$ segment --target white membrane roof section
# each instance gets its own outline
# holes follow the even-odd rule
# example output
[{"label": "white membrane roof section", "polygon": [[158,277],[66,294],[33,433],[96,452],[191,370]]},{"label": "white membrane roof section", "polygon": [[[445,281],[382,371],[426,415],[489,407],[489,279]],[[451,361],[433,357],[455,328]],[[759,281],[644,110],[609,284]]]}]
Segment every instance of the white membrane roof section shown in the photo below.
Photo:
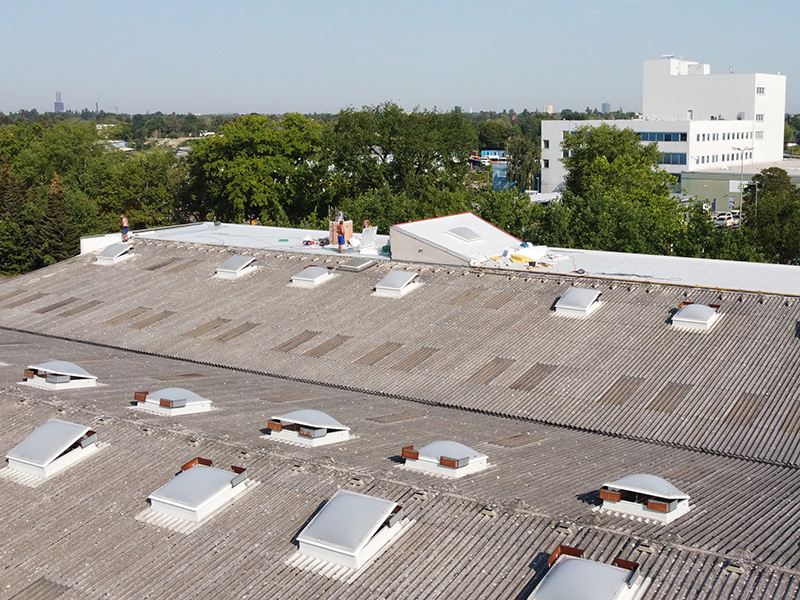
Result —
[{"label": "white membrane roof section", "polygon": [[402,290],[406,286],[414,281],[418,277],[418,273],[416,271],[392,270],[380,280],[380,282],[376,285],[376,289],[381,290],[386,290],[398,292]]},{"label": "white membrane roof section", "polygon": [[321,411],[312,409],[302,409],[282,415],[271,417],[275,420],[279,420],[283,423],[292,423],[309,427],[333,429],[350,430],[350,428],[342,424],[327,414]]},{"label": "white membrane roof section", "polygon": [[[501,255],[506,249],[519,246],[521,241],[472,213],[459,214],[394,225],[391,230],[396,230],[457,257],[467,262],[487,260],[492,256]],[[463,236],[453,232],[464,232]]]},{"label": "white membrane roof section", "polygon": [[419,448],[419,459],[424,460],[430,460],[438,462],[441,456],[454,459],[473,458],[483,458],[486,456],[463,444],[453,441],[436,441]]},{"label": "white membrane roof section", "polygon": [[105,248],[98,256],[98,258],[111,259],[118,258],[128,252],[132,249],[132,245],[127,243],[115,243]]},{"label": "white membrane roof section", "polygon": [[711,325],[718,315],[717,309],[708,305],[698,304],[687,304],[678,310],[678,311],[672,318],[672,323],[678,325],[682,324],[693,325]]},{"label": "white membrane roof section", "polygon": [[626,578],[629,574],[628,570],[611,565],[590,560],[568,556],[562,556],[549,570],[542,581],[529,598],[537,600],[616,600],[634,597],[632,591],[627,587]]},{"label": "white membrane roof section", "polygon": [[249,266],[257,259],[251,257],[239,255],[235,255],[230,257],[226,260],[217,268],[217,272],[230,273],[236,273]]},{"label": "white membrane roof section", "polygon": [[89,427],[55,419],[51,419],[36,429],[6,455],[7,457],[38,466],[43,467],[57,458],[67,450],[89,431]]},{"label": "white membrane roof section", "polygon": [[191,508],[196,508],[221,491],[230,487],[232,479],[236,477],[236,473],[202,465],[196,465],[180,473],[167,483],[159,488],[148,497],[150,498]]},{"label": "white membrane roof section", "polygon": [[68,375],[72,377],[78,377],[96,379],[96,377],[90,374],[82,368],[75,364],[70,362],[57,360],[28,366],[29,370],[43,371],[56,374]]},{"label": "white membrane roof section", "polygon": [[633,474],[621,478],[615,481],[603,484],[603,487],[607,487],[619,490],[623,490],[656,496],[660,498],[672,500],[677,499],[688,499],[689,497],[663,478],[649,474]]},{"label": "white membrane roof section", "polygon": [[159,400],[186,400],[187,405],[206,402],[208,401],[195,393],[183,388],[171,387],[149,393],[146,398],[149,401],[161,402]]},{"label": "white membrane roof section", "polygon": [[326,268],[315,266],[308,266],[292,277],[292,281],[305,281],[311,283],[317,283],[331,275],[331,271]]},{"label": "white membrane roof section", "polygon": [[339,490],[312,519],[306,527],[297,537],[299,541],[336,550],[348,554],[355,555],[367,544],[380,527],[391,515],[397,503],[372,496],[359,494],[344,490]]},{"label": "white membrane roof section", "polygon": [[566,308],[578,310],[587,311],[598,298],[602,292],[594,289],[571,287],[563,294],[556,304],[556,308]]}]

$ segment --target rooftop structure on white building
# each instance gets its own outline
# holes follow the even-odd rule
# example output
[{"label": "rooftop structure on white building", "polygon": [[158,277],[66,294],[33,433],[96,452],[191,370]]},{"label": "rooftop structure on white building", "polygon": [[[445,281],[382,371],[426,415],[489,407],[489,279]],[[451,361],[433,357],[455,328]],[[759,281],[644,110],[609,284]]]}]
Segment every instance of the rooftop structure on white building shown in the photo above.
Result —
[{"label": "rooftop structure on white building", "polygon": [[731,179],[741,172],[744,165],[782,160],[783,148],[786,76],[778,74],[740,74],[734,73],[712,74],[710,65],[667,56],[644,62],[642,119],[632,120],[542,121],[542,193],[560,190],[566,173],[561,160],[563,156],[561,141],[580,126],[596,127],[605,123],[616,127],[633,129],[644,143],[656,142],[662,154],[661,166],[680,180],[684,172],[731,170]]}]

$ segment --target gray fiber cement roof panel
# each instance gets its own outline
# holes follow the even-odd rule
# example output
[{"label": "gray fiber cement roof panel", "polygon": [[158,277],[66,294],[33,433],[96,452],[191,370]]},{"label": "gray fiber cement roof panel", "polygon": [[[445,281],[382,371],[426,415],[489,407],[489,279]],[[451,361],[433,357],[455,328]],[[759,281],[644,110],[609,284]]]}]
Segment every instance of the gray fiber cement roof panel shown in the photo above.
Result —
[{"label": "gray fiber cement roof panel", "polygon": [[34,465],[44,467],[66,451],[88,431],[89,427],[56,419],[51,419],[32,432],[20,443],[10,451],[6,456]]}]

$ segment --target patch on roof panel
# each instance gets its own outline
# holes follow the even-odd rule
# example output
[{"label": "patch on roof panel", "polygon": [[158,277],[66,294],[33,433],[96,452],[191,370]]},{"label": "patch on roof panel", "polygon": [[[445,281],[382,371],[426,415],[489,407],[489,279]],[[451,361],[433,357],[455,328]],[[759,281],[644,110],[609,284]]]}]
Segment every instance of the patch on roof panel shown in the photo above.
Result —
[{"label": "patch on roof panel", "polygon": [[383,424],[389,424],[419,418],[423,415],[415,413],[394,413],[392,414],[384,415],[376,417],[369,417],[367,420]]},{"label": "patch on roof panel", "polygon": [[734,405],[725,417],[724,422],[739,425],[751,425],[760,412],[766,398],[762,396],[746,392],[742,392]]},{"label": "patch on roof panel", "polygon": [[520,433],[496,440],[490,441],[490,443],[508,448],[516,448],[524,446],[536,441],[538,441],[539,437],[526,433]]},{"label": "patch on roof panel", "polygon": [[693,385],[670,382],[667,382],[664,386],[647,406],[649,410],[664,412],[670,412],[680,404],[692,389]]},{"label": "patch on roof panel", "polygon": [[149,311],[150,309],[143,307],[138,307],[121,314],[106,321],[104,324],[111,325],[116,325],[121,323],[127,320],[132,319],[144,313]]},{"label": "patch on roof panel", "polygon": [[154,271],[160,269],[173,263],[175,259],[170,259],[168,260],[167,260],[145,268],[145,270],[150,271]]},{"label": "patch on roof panel", "polygon": [[51,419],[36,429],[6,455],[10,469],[41,478],[47,478],[82,460],[97,450],[97,435],[89,427],[56,419]]},{"label": "patch on roof panel", "polygon": [[464,242],[469,243],[479,241],[483,238],[481,236],[472,230],[467,227],[457,227],[446,231],[451,235]]},{"label": "patch on roof panel", "polygon": [[340,347],[352,338],[351,336],[336,335],[324,342],[305,352],[304,355],[313,358],[320,358],[326,354]]},{"label": "patch on roof panel", "polygon": [[132,257],[134,254],[133,246],[128,243],[115,243],[105,248],[97,257],[94,264],[106,266],[112,265],[124,260]]},{"label": "patch on roof panel", "polygon": [[246,322],[212,339],[216,341],[223,342],[227,342],[243,334],[248,332],[259,325],[255,323]]},{"label": "patch on roof panel", "polygon": [[338,265],[337,270],[352,272],[361,272],[377,264],[375,260],[361,257],[354,257]]},{"label": "patch on roof panel", "polygon": [[164,311],[152,315],[134,323],[130,325],[131,328],[136,329],[142,329],[149,326],[159,322],[177,313],[173,311]]},{"label": "patch on roof panel", "polygon": [[414,271],[407,271],[400,269],[390,271],[386,276],[385,275],[375,287],[375,296],[397,298],[402,297],[420,285],[419,280],[419,274]]},{"label": "patch on roof panel", "polygon": [[273,348],[274,351],[282,352],[286,353],[309,341],[320,333],[318,332],[307,330],[296,335]]},{"label": "patch on roof panel", "polygon": [[505,359],[497,357],[493,359],[470,376],[467,381],[474,384],[487,384],[489,383],[502,373],[515,362],[513,359]]},{"label": "patch on roof panel", "polygon": [[676,467],[664,475],[668,479],[685,481],[695,483],[716,472],[714,468],[693,464],[689,464],[684,466]]},{"label": "patch on roof panel", "polygon": [[43,577],[31,583],[31,584],[13,596],[8,600],[55,600],[70,590],[68,587],[55,583]]},{"label": "patch on roof panel", "polygon": [[622,404],[631,398],[634,393],[643,382],[643,380],[638,378],[621,377],[610,387],[606,391],[598,400],[600,403],[613,405]]},{"label": "patch on roof panel", "polygon": [[362,356],[353,363],[354,364],[362,366],[373,366],[381,360],[403,346],[403,344],[392,342],[385,342]]},{"label": "patch on roof panel", "polygon": [[104,302],[97,300],[92,300],[85,303],[63,312],[58,314],[59,317],[70,317],[90,309],[99,306]]},{"label": "patch on roof panel", "polygon": [[37,300],[46,296],[48,294],[42,293],[35,293],[28,296],[21,298],[15,300],[6,304],[4,308],[14,308],[33,301]]},{"label": "patch on roof panel", "polygon": [[455,306],[464,306],[468,304],[474,300],[483,293],[483,290],[479,288],[472,288],[463,292],[455,298],[451,300],[449,304]]},{"label": "patch on roof panel", "polygon": [[394,370],[404,372],[408,372],[420,365],[438,351],[438,348],[423,347],[412,352],[391,367]]},{"label": "patch on roof panel", "polygon": [[517,296],[517,292],[511,291],[507,291],[501,292],[483,304],[483,308],[492,309],[497,309],[502,308],[506,304]]},{"label": "patch on roof panel", "polygon": [[47,306],[38,310],[34,311],[38,314],[45,314],[53,311],[73,303],[78,300],[78,298],[72,297]]},{"label": "patch on roof panel", "polygon": [[165,271],[165,273],[173,274],[181,272],[191,267],[196,265],[201,264],[201,261],[193,260],[187,260]]},{"label": "patch on roof panel", "polygon": [[206,334],[230,322],[230,319],[217,318],[193,329],[183,334],[183,337],[192,338],[196,338]]},{"label": "patch on roof panel", "polygon": [[255,257],[244,256],[240,255],[234,255],[225,260],[215,271],[216,277],[224,279],[236,279],[254,271],[256,267],[255,263],[256,261]]},{"label": "patch on roof panel", "polygon": [[671,320],[673,326],[680,329],[695,330],[706,330],[710,329],[720,316],[718,305],[707,305],[691,303],[682,303],[677,311],[673,316]]},{"label": "patch on roof panel", "polygon": [[8,299],[23,293],[23,290],[16,290],[9,293],[0,296],[0,302],[2,302]]},{"label": "patch on roof panel", "polygon": [[555,305],[555,312],[560,315],[572,317],[586,317],[602,305],[600,301],[601,292],[594,289],[571,287],[558,300]]},{"label": "patch on roof panel", "polygon": [[531,391],[546,377],[556,368],[554,366],[536,363],[532,366],[521,376],[508,387],[511,389],[521,390],[524,391]]},{"label": "patch on roof panel", "polygon": [[317,266],[308,266],[291,278],[292,285],[305,288],[313,288],[319,286],[337,276],[332,270]]}]

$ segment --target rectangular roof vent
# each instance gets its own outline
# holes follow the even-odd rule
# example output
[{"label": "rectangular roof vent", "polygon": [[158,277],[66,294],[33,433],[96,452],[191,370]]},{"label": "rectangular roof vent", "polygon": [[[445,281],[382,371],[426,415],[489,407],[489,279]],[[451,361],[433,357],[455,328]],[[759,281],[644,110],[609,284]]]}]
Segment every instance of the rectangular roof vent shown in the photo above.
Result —
[{"label": "rectangular roof vent", "polygon": [[253,272],[257,269],[255,264],[256,260],[254,257],[235,255],[230,257],[219,266],[215,272],[215,277],[223,279],[235,279]]},{"label": "rectangular roof vent", "polygon": [[198,457],[182,466],[182,471],[170,481],[153,492],[148,498],[152,510],[159,513],[192,522],[200,522],[222,508],[247,489],[245,483],[248,478],[246,469],[234,466],[228,471],[213,467],[210,460]]},{"label": "rectangular roof vent", "polygon": [[420,285],[418,272],[401,270],[391,270],[375,287],[375,295],[381,297],[398,298],[404,296]]},{"label": "rectangular roof vent", "polygon": [[29,366],[24,370],[23,384],[41,388],[54,390],[71,389],[95,386],[97,382],[97,377],[90,374],[77,365],[66,361],[57,360]]},{"label": "rectangular roof vent", "polygon": [[375,260],[361,257],[354,257],[338,265],[337,270],[352,272],[361,272],[377,264]]},{"label": "rectangular roof vent", "polygon": [[449,234],[464,242],[469,243],[480,241],[482,237],[471,229],[470,228],[461,226],[462,227],[457,227],[447,230]]},{"label": "rectangular roof vent", "polygon": [[600,299],[601,293],[594,289],[571,287],[559,299],[555,305],[555,310],[556,314],[569,317],[586,317],[600,307],[601,303]]},{"label": "rectangular roof vent", "polygon": [[680,329],[693,330],[707,330],[711,328],[720,316],[719,311],[719,305],[707,305],[683,302],[679,305],[679,309],[673,316],[671,320],[673,326]]},{"label": "rectangular roof vent", "polygon": [[291,284],[298,287],[309,288],[314,288],[332,279],[336,276],[332,270],[317,266],[308,266],[291,278]]},{"label": "rectangular roof vent", "polygon": [[105,248],[97,257],[94,264],[103,265],[112,265],[132,257],[134,254],[133,246],[128,243],[115,243]]},{"label": "rectangular roof vent", "polygon": [[51,419],[36,429],[6,455],[10,469],[43,479],[56,474],[97,451],[97,434],[88,427],[56,419]]},{"label": "rectangular roof vent", "polygon": [[402,507],[397,503],[376,497],[339,489],[297,536],[300,553],[312,557],[353,569],[357,569],[363,566],[380,552],[388,543],[401,535],[413,523],[404,517]]}]

